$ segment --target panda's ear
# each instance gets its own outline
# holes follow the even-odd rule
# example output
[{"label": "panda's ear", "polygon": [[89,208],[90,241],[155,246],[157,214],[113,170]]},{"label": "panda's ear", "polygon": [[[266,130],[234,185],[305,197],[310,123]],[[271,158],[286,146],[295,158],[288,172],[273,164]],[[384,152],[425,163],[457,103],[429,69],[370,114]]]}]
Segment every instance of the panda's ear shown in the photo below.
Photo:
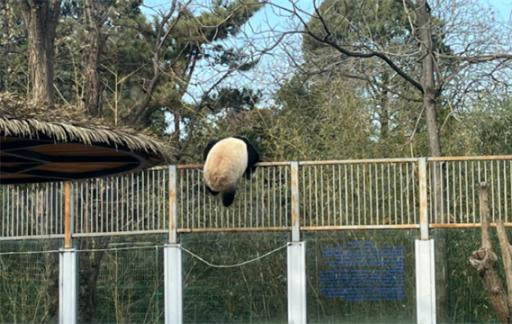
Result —
[{"label": "panda's ear", "polygon": [[205,162],[209,152],[214,145],[219,141],[215,139],[208,142],[208,143],[203,151],[203,162]]}]

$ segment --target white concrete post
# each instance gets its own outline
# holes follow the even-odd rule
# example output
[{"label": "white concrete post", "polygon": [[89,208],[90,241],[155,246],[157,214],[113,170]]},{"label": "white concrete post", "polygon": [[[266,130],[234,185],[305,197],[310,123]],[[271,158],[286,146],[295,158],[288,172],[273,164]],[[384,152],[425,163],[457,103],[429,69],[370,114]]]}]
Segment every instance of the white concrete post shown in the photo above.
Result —
[{"label": "white concrete post", "polygon": [[306,262],[305,258],[306,254],[306,242],[290,242],[287,248],[287,263],[288,297],[288,324],[304,324],[307,322],[306,301]]},{"label": "white concrete post", "polygon": [[435,277],[434,240],[429,238],[428,200],[427,167],[427,158],[418,158],[419,199],[420,240],[415,241],[416,282],[416,295],[417,323],[422,324],[429,324],[436,323],[436,304],[435,285],[436,287]]},{"label": "white concrete post", "polygon": [[435,287],[436,283],[435,278],[434,240],[415,240],[415,247],[416,273],[416,292],[417,324],[436,324],[436,310]]},{"label": "white concrete post", "polygon": [[78,287],[78,274],[77,253],[75,249],[60,249],[59,262],[59,324],[72,324],[77,322]]},{"label": "white concrete post", "polygon": [[168,243],[164,247],[164,291],[165,313],[165,324],[179,324],[183,323],[182,281],[182,252],[180,244],[178,243],[177,220],[177,169],[174,165],[169,167],[169,181],[168,185],[169,193],[169,206],[168,224],[169,236]]},{"label": "white concrete post", "polygon": [[179,244],[167,244],[164,248],[164,271],[165,299],[165,324],[179,324],[183,323],[182,291],[182,252]]}]

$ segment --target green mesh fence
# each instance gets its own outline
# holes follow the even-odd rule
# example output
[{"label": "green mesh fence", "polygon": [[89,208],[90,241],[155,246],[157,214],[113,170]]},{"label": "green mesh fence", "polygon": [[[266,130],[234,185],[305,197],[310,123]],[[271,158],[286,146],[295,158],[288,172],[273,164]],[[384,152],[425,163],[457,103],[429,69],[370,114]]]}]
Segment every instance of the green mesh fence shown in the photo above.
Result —
[{"label": "green mesh fence", "polygon": [[[93,260],[99,257],[99,253],[102,253],[100,267],[96,283],[96,293],[95,297],[97,301],[96,320],[100,323],[161,323],[164,319],[164,293],[163,250],[161,245],[164,241],[163,237],[138,237],[136,242],[130,241],[126,238],[108,242],[108,250],[99,252],[80,252],[80,260],[81,264],[89,262],[85,259]],[[82,312],[81,317],[83,324],[88,321],[84,308],[87,301],[83,298],[79,301]],[[80,279],[80,289],[87,287],[86,277]]]},{"label": "green mesh fence", "polygon": [[[373,230],[305,233],[307,274],[307,307],[309,323],[415,323],[415,292],[414,241],[417,237],[417,231]],[[219,268],[208,265],[183,251],[184,323],[287,323],[287,311],[286,248],[264,257],[264,253],[285,245],[289,238],[288,233],[212,234],[194,234],[182,234],[181,240],[184,247],[216,265],[228,265],[255,259],[246,265],[230,268]],[[164,317],[163,257],[162,246],[165,236],[139,236],[132,239],[88,239],[75,242],[94,251],[79,252],[81,273],[80,292],[84,290],[86,277],[84,257],[94,258],[104,248],[94,286],[95,307],[93,316],[96,323],[163,323]],[[58,308],[58,252],[40,252],[58,250],[62,240],[0,241],[0,323],[55,322]],[[468,262],[470,254],[480,246],[480,229],[446,230],[448,289],[448,301],[446,307],[446,323],[491,323],[497,321],[478,275]],[[500,255],[499,246],[493,229],[494,250]],[[82,298],[79,305],[81,310],[89,300]],[[80,313],[80,323],[91,323]],[[501,260],[497,264],[501,272]]]},{"label": "green mesh fence", "polygon": [[[0,243],[0,323],[12,323],[51,322],[56,319],[58,307],[58,252],[32,253],[37,251],[57,249],[58,242],[47,240],[45,241],[37,241],[11,242],[5,241]],[[15,251],[18,254],[1,254]]]},{"label": "green mesh fence", "polygon": [[[474,268],[469,264],[469,258],[474,250],[480,248],[481,233],[480,229],[454,229],[452,230],[443,230],[446,236],[447,256],[446,260],[447,266],[448,285],[447,290],[448,294],[447,313],[444,323],[498,323],[497,319],[491,305],[490,305],[481,279]],[[496,266],[500,275],[504,280],[500,248],[495,229],[491,228],[490,233],[493,243],[493,248],[499,257]]]},{"label": "green mesh fence", "polygon": [[[243,266],[228,268],[217,268],[207,265],[185,253],[183,257],[184,289],[184,322],[189,323],[285,323],[287,319],[286,249],[282,249],[270,255]],[[253,234],[217,234],[185,235],[181,236],[183,246],[211,262],[216,264],[229,265],[252,259],[286,244],[289,235],[283,233],[277,234],[269,233]]]}]

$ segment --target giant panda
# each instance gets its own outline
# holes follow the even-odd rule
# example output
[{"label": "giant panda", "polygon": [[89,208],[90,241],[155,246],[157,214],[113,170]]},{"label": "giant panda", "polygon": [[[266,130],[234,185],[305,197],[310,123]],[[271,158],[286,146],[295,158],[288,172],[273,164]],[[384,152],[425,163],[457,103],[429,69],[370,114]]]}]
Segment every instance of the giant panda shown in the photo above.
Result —
[{"label": "giant panda", "polygon": [[233,203],[238,182],[243,175],[249,180],[256,168],[256,164],[260,159],[259,154],[252,144],[246,138],[238,136],[224,138],[221,140],[213,140],[208,143],[204,150],[203,155],[204,164],[203,169],[203,175],[207,190],[214,195],[221,193],[222,202],[225,207],[229,206]]}]

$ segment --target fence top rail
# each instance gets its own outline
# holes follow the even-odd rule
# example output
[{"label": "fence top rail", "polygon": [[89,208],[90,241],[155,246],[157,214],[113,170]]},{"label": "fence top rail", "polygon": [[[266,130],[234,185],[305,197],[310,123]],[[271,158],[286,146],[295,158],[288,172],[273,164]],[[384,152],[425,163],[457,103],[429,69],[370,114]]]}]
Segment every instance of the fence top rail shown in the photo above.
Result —
[{"label": "fence top rail", "polygon": [[[287,166],[291,164],[293,162],[287,161],[281,161],[277,162],[261,162],[256,164],[256,166],[264,167],[273,166]],[[198,164],[182,164],[176,165],[177,169],[201,169],[203,166],[203,164],[196,163]],[[158,167],[161,168],[163,167]]]},{"label": "fence top rail", "polygon": [[[344,164],[359,164],[382,163],[403,163],[414,162],[418,160],[418,158],[389,158],[385,159],[365,159],[343,160],[328,160],[306,161],[288,161],[266,162],[260,162],[255,165],[261,167],[284,166],[288,166],[295,162],[301,165],[307,166],[308,165],[321,165]],[[203,164],[197,163],[191,164],[180,164],[176,165],[177,169],[191,170],[192,169],[201,169],[203,166]],[[152,168],[152,170],[164,169],[169,166],[160,166]]]},{"label": "fence top rail", "polygon": [[512,160],[512,155],[490,155],[488,156],[450,156],[432,157],[428,157],[426,161],[433,162],[457,161],[480,161],[501,160]]},{"label": "fence top rail", "polygon": [[[405,163],[416,162],[420,159],[425,159],[429,162],[461,161],[469,161],[473,160],[478,161],[503,160],[512,160],[512,155],[489,155],[487,156],[452,156],[430,157],[391,158],[358,159],[330,160],[321,160],[299,161],[290,161],[262,162],[255,164],[260,167],[283,166],[288,166],[295,162],[302,166],[321,165],[344,164],[361,164],[384,163]],[[204,165],[200,163],[192,163],[190,164],[180,164],[176,165],[176,169],[201,169]],[[158,166],[151,169],[153,170],[159,170],[168,168],[170,166]]]},{"label": "fence top rail", "polygon": [[[414,162],[418,160],[418,158],[388,158],[386,159],[365,159],[343,160],[327,160],[305,161],[289,161],[267,162],[260,162],[255,165],[262,167],[281,166],[288,166],[295,162],[301,165],[307,166],[308,165],[321,165],[344,164],[349,164],[390,163],[403,163]],[[199,169],[204,166],[201,164],[185,164],[181,165],[177,165],[177,169]]]},{"label": "fence top rail", "polygon": [[418,158],[383,158],[381,159],[363,159],[341,160],[330,160],[308,161],[299,161],[299,165],[322,165],[343,164],[360,164],[383,163],[405,163],[414,162],[418,161]]}]

